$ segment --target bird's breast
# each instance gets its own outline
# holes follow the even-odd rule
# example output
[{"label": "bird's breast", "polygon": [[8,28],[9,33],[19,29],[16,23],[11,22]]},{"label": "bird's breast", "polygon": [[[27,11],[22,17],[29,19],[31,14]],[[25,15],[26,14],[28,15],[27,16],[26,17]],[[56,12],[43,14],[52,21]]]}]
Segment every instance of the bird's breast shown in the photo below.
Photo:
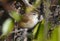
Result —
[{"label": "bird's breast", "polygon": [[36,18],[32,18],[34,19],[31,19],[27,22],[23,22],[23,21],[19,23],[19,26],[25,28],[31,28],[35,26],[38,22],[38,19]]}]

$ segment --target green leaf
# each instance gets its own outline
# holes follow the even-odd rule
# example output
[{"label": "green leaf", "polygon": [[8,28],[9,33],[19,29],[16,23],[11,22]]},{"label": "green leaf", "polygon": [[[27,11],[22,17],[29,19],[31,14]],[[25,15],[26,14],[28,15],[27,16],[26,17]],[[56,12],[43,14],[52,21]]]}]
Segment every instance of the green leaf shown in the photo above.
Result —
[{"label": "green leaf", "polygon": [[44,20],[41,20],[43,21],[38,24],[37,25],[33,33],[35,34],[32,34],[37,36],[35,36],[36,38],[31,41],[43,41],[44,35]]},{"label": "green leaf", "polygon": [[21,17],[21,13],[20,15],[19,13],[15,11],[11,11],[10,14],[10,16],[18,22],[19,20],[20,22],[22,15]]},{"label": "green leaf", "polygon": [[14,27],[14,23],[12,19],[10,18],[9,18],[3,23],[2,28],[2,35],[9,35],[11,31],[12,31]]},{"label": "green leaf", "polygon": [[34,37],[35,37],[35,33],[36,34],[38,29],[39,23],[38,23],[34,29],[33,32]]}]

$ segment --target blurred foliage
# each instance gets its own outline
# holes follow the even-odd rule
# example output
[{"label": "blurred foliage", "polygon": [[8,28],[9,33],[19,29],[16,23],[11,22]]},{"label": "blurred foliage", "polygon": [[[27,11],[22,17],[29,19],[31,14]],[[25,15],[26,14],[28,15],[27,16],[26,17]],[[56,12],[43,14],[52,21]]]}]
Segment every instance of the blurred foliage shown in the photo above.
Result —
[{"label": "blurred foliage", "polygon": [[[53,31],[51,33],[51,37],[49,37],[48,36],[47,41],[59,41],[60,39],[59,40],[60,36],[60,25],[56,25],[58,26],[55,26]],[[44,41],[44,22],[43,20],[40,24],[40,26],[38,25],[40,27],[39,30],[34,29],[36,30],[34,30],[37,34],[36,33],[37,37],[32,41]],[[48,25],[49,29],[51,26],[49,22],[48,24],[49,26]],[[36,32],[37,30],[38,32],[39,33]],[[38,27],[37,26],[37,28],[38,28]]]},{"label": "blurred foliage", "polygon": [[[44,31],[44,21],[40,22],[42,23],[39,23],[37,27],[35,28],[33,33],[36,31],[37,31],[35,34],[35,36],[33,41],[43,41]],[[35,29],[38,28],[37,30]],[[33,34],[33,35],[34,35],[34,34]]]},{"label": "blurred foliage", "polygon": [[22,15],[15,11],[11,11],[10,14],[11,17],[18,22],[21,20],[22,16]]},{"label": "blurred foliage", "polygon": [[38,11],[36,8],[38,8],[41,3],[41,0],[35,0],[35,2],[30,6],[26,7],[26,13],[28,13],[35,10]]},{"label": "blurred foliage", "polygon": [[60,0],[58,0],[58,4],[60,5]]},{"label": "blurred foliage", "polygon": [[59,36],[58,35],[58,28],[60,27],[56,26],[54,30],[52,32],[51,37],[46,41],[58,41],[59,37],[58,39]]},{"label": "blurred foliage", "polygon": [[[36,8],[38,8],[42,1],[43,1],[44,8],[43,8],[44,10],[43,11],[45,15],[44,15],[44,20],[43,20],[36,25],[33,31],[33,37],[34,39],[32,41],[60,41],[59,37],[60,38],[60,24],[53,27],[51,26],[51,23],[50,24],[48,19],[50,15],[49,15],[52,12],[50,11],[50,5],[51,5],[50,0],[47,1],[47,0],[35,0],[35,2],[32,4],[32,6],[28,6],[28,7],[27,6],[25,11],[26,13],[30,13],[32,11],[36,10],[37,11],[37,9]],[[22,17],[22,15],[19,14],[18,12],[15,12],[15,11],[11,10],[10,15],[12,17],[11,19],[8,19],[3,23],[3,26],[2,25],[3,29],[2,30],[4,30],[2,31],[3,33],[1,37],[5,37],[5,36],[3,36],[4,35],[10,34],[10,32],[12,31],[13,28],[14,28],[14,22],[13,19],[16,20],[17,22],[21,20]],[[51,37],[47,37],[48,36],[48,32],[51,27],[55,29],[51,32],[51,34],[50,33]],[[58,1],[58,3],[60,5],[60,0]],[[12,19],[12,18],[14,18]],[[6,29],[6,30],[5,30]]]},{"label": "blurred foliage", "polygon": [[10,36],[10,34],[14,28],[14,21],[10,18],[9,18],[3,23],[2,28],[2,36],[1,34],[0,39],[2,39],[8,36],[9,34]]}]

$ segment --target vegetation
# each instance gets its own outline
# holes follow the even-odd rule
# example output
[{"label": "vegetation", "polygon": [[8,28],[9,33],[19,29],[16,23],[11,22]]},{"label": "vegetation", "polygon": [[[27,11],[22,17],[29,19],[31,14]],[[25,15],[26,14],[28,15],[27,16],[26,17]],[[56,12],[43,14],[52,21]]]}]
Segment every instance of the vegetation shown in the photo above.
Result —
[{"label": "vegetation", "polygon": [[[60,36],[60,0],[0,0],[0,41],[60,41],[60,38],[59,40]],[[31,29],[22,28],[25,26],[21,27],[19,25],[19,23],[22,22],[23,24],[22,20],[23,21],[26,23],[28,21],[28,17],[25,17],[28,16],[31,16],[29,14],[33,13],[31,14],[35,13],[39,13],[37,14],[39,15],[38,18],[40,20],[42,21],[40,21]],[[41,14],[43,17],[43,18],[42,20]],[[27,15],[25,16],[24,18],[24,15]],[[41,16],[41,19],[40,18]]]}]

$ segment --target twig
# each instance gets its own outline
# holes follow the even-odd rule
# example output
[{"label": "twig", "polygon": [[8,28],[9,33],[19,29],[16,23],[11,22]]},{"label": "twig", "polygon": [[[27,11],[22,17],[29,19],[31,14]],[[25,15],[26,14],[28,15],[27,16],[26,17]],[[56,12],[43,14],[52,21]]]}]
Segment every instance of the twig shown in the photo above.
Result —
[{"label": "twig", "polygon": [[[24,3],[27,6],[26,11],[28,13],[34,10],[36,10],[37,12],[41,12],[36,9],[39,5],[36,4],[40,4],[40,0],[37,1],[37,2],[35,2],[35,4],[30,4],[28,0],[22,0]],[[37,5],[37,6],[36,5]],[[29,10],[28,9],[29,9]]]}]

